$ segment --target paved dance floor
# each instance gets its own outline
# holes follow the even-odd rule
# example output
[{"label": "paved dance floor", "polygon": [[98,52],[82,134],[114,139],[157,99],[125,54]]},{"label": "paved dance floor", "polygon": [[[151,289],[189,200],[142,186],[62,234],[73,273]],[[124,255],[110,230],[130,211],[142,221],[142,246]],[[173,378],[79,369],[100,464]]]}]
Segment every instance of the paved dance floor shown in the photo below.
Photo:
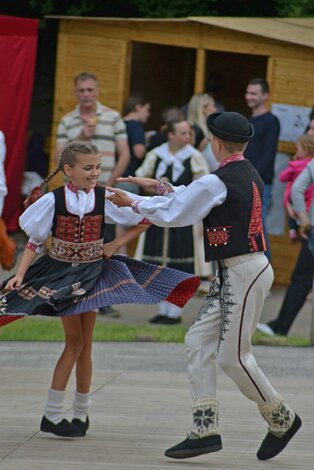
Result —
[{"label": "paved dance floor", "polygon": [[[95,343],[95,369],[93,383],[93,405],[90,413],[91,427],[86,437],[74,440],[64,440],[42,436],[38,430],[47,389],[51,379],[52,367],[61,348],[62,343],[13,343],[5,342],[0,344],[0,470],[171,470],[175,469],[192,470],[210,469],[237,470],[273,469],[280,470],[313,470],[313,457],[314,413],[313,400],[314,378],[313,374],[314,352],[312,348],[303,349],[258,347],[255,351],[257,360],[274,384],[303,419],[303,426],[295,438],[281,455],[266,463],[257,461],[255,454],[266,432],[266,424],[260,416],[254,403],[244,398],[228,378],[219,373],[220,422],[223,439],[223,448],[220,452],[182,461],[170,460],[163,455],[165,449],[183,439],[191,419],[191,405],[185,368],[185,353],[183,345],[128,343]],[[67,394],[65,406],[69,419],[74,385],[72,379]]]}]

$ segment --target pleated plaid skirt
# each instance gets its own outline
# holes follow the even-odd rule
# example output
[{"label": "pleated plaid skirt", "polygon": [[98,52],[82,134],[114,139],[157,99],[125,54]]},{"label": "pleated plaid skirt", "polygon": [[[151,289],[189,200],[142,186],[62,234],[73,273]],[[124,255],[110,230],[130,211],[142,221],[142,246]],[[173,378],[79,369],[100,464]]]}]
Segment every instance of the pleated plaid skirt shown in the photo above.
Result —
[{"label": "pleated plaid skirt", "polygon": [[57,316],[69,316],[97,309],[107,305],[111,305],[127,303],[146,304],[155,304],[166,300],[182,308],[193,295],[200,282],[199,277],[175,269],[158,266],[123,256],[116,255],[109,259],[103,259],[90,263],[72,263],[55,260],[47,254],[38,259],[26,272],[22,286],[17,290],[5,292],[4,288],[9,279],[7,279],[0,284],[0,327],[19,318],[34,315]]}]

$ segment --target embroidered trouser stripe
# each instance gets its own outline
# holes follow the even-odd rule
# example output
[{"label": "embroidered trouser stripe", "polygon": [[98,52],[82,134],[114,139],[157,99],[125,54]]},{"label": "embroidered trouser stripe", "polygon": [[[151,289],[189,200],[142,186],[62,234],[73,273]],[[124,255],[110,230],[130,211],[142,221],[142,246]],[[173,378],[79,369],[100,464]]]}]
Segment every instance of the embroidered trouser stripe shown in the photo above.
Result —
[{"label": "embroidered trouser stripe", "polygon": [[243,394],[260,405],[272,402],[277,393],[256,363],[251,349],[251,337],[254,332],[259,319],[263,304],[273,280],[273,273],[267,259],[262,253],[236,257],[225,261],[224,266],[221,270],[221,276],[213,283],[196,320],[187,333],[185,342],[187,347],[189,376],[191,393],[194,400],[201,400],[207,397],[216,397],[217,363],[237,385]]},{"label": "embroidered trouser stripe", "polygon": [[251,377],[249,372],[244,365],[241,359],[241,341],[243,324],[245,311],[247,300],[248,295],[251,290],[258,279],[264,272],[268,267],[269,265],[269,261],[263,270],[262,270],[254,280],[247,291],[244,299],[242,311],[240,327],[239,331],[238,348],[238,358],[241,365],[244,370],[247,374],[249,378],[252,382],[263,400],[266,401],[265,397],[264,396],[252,377]]}]

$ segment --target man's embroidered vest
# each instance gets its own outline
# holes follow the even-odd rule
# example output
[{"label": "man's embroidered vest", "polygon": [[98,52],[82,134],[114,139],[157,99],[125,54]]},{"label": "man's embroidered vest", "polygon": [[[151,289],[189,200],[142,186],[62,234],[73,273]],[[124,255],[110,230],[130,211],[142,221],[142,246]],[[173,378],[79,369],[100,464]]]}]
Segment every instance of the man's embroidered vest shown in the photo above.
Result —
[{"label": "man's embroidered vest", "polygon": [[49,254],[52,258],[67,262],[78,263],[96,261],[102,258],[103,254],[102,250],[105,224],[104,221],[105,188],[100,187],[95,187],[95,205],[92,211],[84,215],[82,219],[77,215],[69,213],[66,207],[65,196],[65,188],[61,187],[53,191],[55,199],[55,212],[52,229],[52,243]]},{"label": "man's embroidered vest", "polygon": [[224,183],[227,189],[227,196],[225,202],[221,205],[216,207],[203,219],[204,235],[205,259],[207,261],[224,259],[254,252],[261,252],[266,250],[266,245],[263,232],[262,213],[262,203],[263,183],[257,172],[248,160],[230,162],[214,172]]}]

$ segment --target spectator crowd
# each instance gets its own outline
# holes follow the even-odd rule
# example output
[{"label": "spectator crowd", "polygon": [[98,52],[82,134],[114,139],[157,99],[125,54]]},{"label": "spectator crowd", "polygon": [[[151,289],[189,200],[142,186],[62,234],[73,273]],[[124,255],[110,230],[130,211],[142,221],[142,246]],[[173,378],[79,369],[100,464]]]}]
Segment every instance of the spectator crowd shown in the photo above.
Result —
[{"label": "spectator crowd", "polygon": [[[151,130],[149,124],[150,117],[153,112],[149,98],[133,92],[126,101],[122,115],[99,101],[100,83],[95,74],[90,72],[82,72],[74,78],[74,92],[77,102],[76,107],[61,118],[57,129],[55,158],[58,165],[60,155],[66,144],[72,141],[81,141],[98,146],[101,158],[101,173],[98,184],[105,186],[116,186],[138,195],[141,188],[130,182],[117,183],[117,178],[130,175],[154,178],[177,185],[187,185],[194,180],[217,170],[218,164],[211,149],[212,136],[206,124],[207,116],[224,110],[223,103],[218,103],[210,93],[195,93],[187,103],[175,103],[162,111],[159,128]],[[257,328],[267,334],[287,334],[297,314],[311,291],[314,271],[311,251],[313,219],[312,201],[314,189],[312,162],[314,155],[314,111],[309,116],[309,124],[296,143],[296,151],[279,177],[286,187],[282,203],[287,213],[288,231],[291,242],[300,244],[300,253],[281,309],[276,319],[267,324],[258,324]],[[178,269],[199,275],[203,281],[199,289],[206,292],[216,273],[216,262],[204,263],[204,256],[202,224],[178,228],[163,228],[152,225],[140,235],[137,245],[121,246],[119,254],[130,254],[142,260]],[[243,98],[248,108],[248,119],[254,129],[254,135],[243,154],[255,167],[264,183],[262,213],[267,250],[266,255],[271,261],[271,248],[268,240],[266,221],[272,198],[272,191],[275,178],[274,169],[280,131],[279,119],[269,110],[269,85],[264,78],[254,78],[247,83]],[[7,235],[4,222],[0,219],[0,261],[4,269],[11,268],[16,248],[14,241]],[[159,304],[159,313],[149,321],[152,323],[173,325],[181,322],[182,309],[164,301]],[[0,130],[0,217],[7,192],[5,180],[5,137]],[[32,167],[32,172],[26,172],[22,194],[28,196],[31,186],[41,182],[45,176],[41,164],[37,171]],[[118,224],[106,231],[106,242],[111,242],[114,238],[123,236],[130,227]],[[109,304],[100,310],[101,314],[113,316],[117,314]]]}]

